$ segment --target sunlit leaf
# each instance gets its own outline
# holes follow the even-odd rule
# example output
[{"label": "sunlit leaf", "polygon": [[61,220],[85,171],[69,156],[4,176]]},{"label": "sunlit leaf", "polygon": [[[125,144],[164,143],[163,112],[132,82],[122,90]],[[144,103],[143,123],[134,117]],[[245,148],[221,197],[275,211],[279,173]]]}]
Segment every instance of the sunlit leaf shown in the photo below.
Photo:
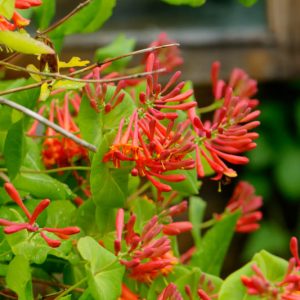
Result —
[{"label": "sunlit leaf", "polygon": [[8,287],[12,290],[17,293],[19,300],[32,300],[33,296],[31,276],[31,272],[29,263],[24,256],[19,255],[14,257],[14,258],[10,263],[7,271],[6,282]]},{"label": "sunlit leaf", "polygon": [[161,0],[163,1],[173,5],[189,5],[193,7],[202,6],[204,3],[205,5],[206,0]]},{"label": "sunlit leaf", "polygon": [[67,62],[59,61],[58,65],[60,69],[61,68],[68,68],[77,67],[81,67],[85,66],[89,64],[89,61],[87,60],[81,60],[81,58],[77,57],[73,57]]},{"label": "sunlit leaf", "polygon": [[30,35],[25,32],[9,31],[5,30],[7,31],[0,31],[0,43],[15,51],[26,54],[33,54],[37,55],[42,54],[54,54],[54,50],[42,42],[32,38]]},{"label": "sunlit leaf", "polygon": [[88,284],[90,291],[92,295],[94,300],[116,300],[121,293],[121,285],[124,271],[124,267],[120,265],[115,256],[110,252],[98,244],[95,240],[90,237],[84,237],[79,240],[78,245],[78,249],[81,255],[89,264],[86,266],[88,278]]},{"label": "sunlit leaf", "polygon": [[24,157],[25,151],[25,142],[24,133],[23,118],[21,120],[12,125],[12,126],[9,130],[5,141],[4,150],[5,163],[11,180],[13,180],[18,173],[20,169]]},{"label": "sunlit leaf", "polygon": [[11,19],[12,16],[15,8],[15,0],[0,0],[0,15],[8,19]]}]

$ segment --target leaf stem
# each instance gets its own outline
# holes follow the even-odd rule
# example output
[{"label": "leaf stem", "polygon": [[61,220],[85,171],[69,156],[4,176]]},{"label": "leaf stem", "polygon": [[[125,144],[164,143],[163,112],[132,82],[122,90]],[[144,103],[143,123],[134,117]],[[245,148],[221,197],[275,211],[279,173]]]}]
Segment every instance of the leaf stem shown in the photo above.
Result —
[{"label": "leaf stem", "polygon": [[0,96],[1,96],[17,92],[21,91],[35,88],[40,86],[45,83],[49,83],[53,80],[46,80],[42,81],[35,83],[19,87],[10,89],[3,91],[0,92]]},{"label": "leaf stem", "polygon": [[128,197],[127,201],[129,202],[133,200],[137,197],[142,193],[148,189],[151,185],[151,183],[150,182],[146,182],[145,184],[141,186],[138,190],[129,197]]},{"label": "leaf stem", "polygon": [[16,71],[20,71],[41,76],[50,77],[50,78],[67,80],[76,82],[85,83],[109,83],[124,80],[140,78],[145,77],[148,75],[156,74],[157,73],[161,73],[165,71],[165,68],[160,68],[162,69],[155,70],[148,72],[143,72],[130,75],[128,75],[107,79],[85,79],[75,78],[64,75],[57,73],[39,72],[41,71],[30,70],[23,67],[12,64],[7,62],[1,61],[0,60],[0,65],[2,65],[9,69],[15,70]]},{"label": "leaf stem", "polygon": [[213,218],[209,220],[205,222],[204,221],[201,225],[200,223],[200,229],[204,229],[212,226],[217,222],[217,220]]},{"label": "leaf stem", "polygon": [[134,51],[111,58],[105,59],[104,61],[95,63],[91,65],[76,71],[75,71],[69,74],[74,75],[85,72],[99,66],[124,58],[135,55],[145,53],[152,52],[156,50],[174,46],[179,46],[179,44],[177,43],[170,43],[172,44],[167,44],[159,46],[151,47]]},{"label": "leaf stem", "polygon": [[76,170],[81,171],[79,170],[86,171],[90,171],[91,169],[90,167],[84,166],[68,166],[70,167],[65,167],[55,168],[47,170],[39,170],[25,169],[21,169],[21,173],[44,173],[48,174],[49,173],[53,173],[67,171],[71,171]]},{"label": "leaf stem", "polygon": [[74,290],[83,283],[87,280],[87,277],[85,277],[78,282],[71,286],[60,294],[59,296],[55,298],[55,300],[59,300],[60,299],[64,296],[68,294],[72,291]]},{"label": "leaf stem", "polygon": [[25,107],[7,99],[0,97],[0,104],[3,104],[13,108],[20,111],[29,116],[37,120],[41,123],[53,129],[61,134],[66,137],[72,140],[76,143],[90,150],[91,151],[96,152],[97,150],[96,146],[93,145],[79,138],[73,134],[52,122],[35,112]]},{"label": "leaf stem", "polygon": [[52,31],[65,22],[71,17],[79,11],[90,3],[90,0],[86,0],[86,1],[81,3],[76,7],[69,13],[61,19],[56,22],[49,27],[43,31],[39,32],[40,31],[37,31],[37,35],[39,36],[44,35]]},{"label": "leaf stem", "polygon": [[[32,282],[39,284],[50,286],[61,288],[67,289],[71,287],[69,286],[59,282],[48,281],[37,278],[32,278]],[[73,291],[80,292],[78,293],[83,293],[84,291],[84,289],[80,288],[73,288]]]},{"label": "leaf stem", "polygon": [[201,113],[199,114],[206,113],[214,111],[222,106],[224,101],[220,100],[219,100],[215,102],[214,102],[211,104],[205,107],[198,108],[198,112]]}]

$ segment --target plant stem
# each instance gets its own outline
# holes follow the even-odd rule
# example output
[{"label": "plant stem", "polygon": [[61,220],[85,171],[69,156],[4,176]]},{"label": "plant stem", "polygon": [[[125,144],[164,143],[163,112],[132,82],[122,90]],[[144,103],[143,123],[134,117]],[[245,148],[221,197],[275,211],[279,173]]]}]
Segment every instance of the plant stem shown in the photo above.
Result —
[{"label": "plant stem", "polygon": [[39,32],[38,30],[37,35],[38,36],[44,35],[52,31],[65,22],[71,17],[79,11],[90,3],[90,0],[86,0],[86,1],[81,3],[74,9],[69,13],[61,19],[59,20],[43,31]]},{"label": "plant stem", "polygon": [[60,299],[64,296],[68,294],[79,286],[87,280],[87,277],[84,277],[84,278],[80,280],[80,281],[75,284],[71,286],[59,295],[59,296],[55,298],[55,300],[59,300]]},{"label": "plant stem", "polygon": [[49,83],[53,80],[44,80],[46,81],[42,81],[35,83],[24,86],[19,87],[11,89],[10,89],[3,91],[0,92],[0,96],[1,96],[17,92],[21,91],[35,88],[40,86],[45,83]]},{"label": "plant stem", "polygon": [[214,111],[222,106],[224,101],[220,100],[219,100],[215,102],[214,102],[211,104],[205,107],[198,108],[198,112],[201,113],[199,114],[206,113]]},{"label": "plant stem", "polygon": [[2,61],[0,61],[0,65],[2,65],[9,69],[25,72],[41,76],[49,77],[55,79],[61,79],[66,80],[83,83],[109,83],[123,80],[134,79],[145,77],[148,75],[164,72],[165,70],[164,68],[156,70],[149,72],[143,72],[135,74],[123,76],[107,79],[85,79],[75,78],[64,75],[57,73],[50,73],[31,70],[6,62]]},{"label": "plant stem", "polygon": [[[36,278],[32,278],[32,282],[39,284],[50,286],[61,288],[67,289],[71,287],[70,285],[66,285],[62,283],[58,282],[56,282],[48,281]],[[84,289],[82,288],[75,288],[72,290],[76,292],[83,293],[84,291]]]},{"label": "plant stem", "polygon": [[0,104],[3,104],[11,107],[22,112],[27,115],[37,120],[41,123],[53,129],[61,134],[66,137],[72,140],[76,143],[90,150],[91,151],[96,152],[97,150],[96,146],[93,145],[81,139],[52,122],[38,114],[27,108],[14,102],[1,97],[0,98]]},{"label": "plant stem", "polygon": [[201,225],[200,223],[200,229],[204,229],[212,226],[217,222],[217,220],[213,218],[209,220],[205,222],[204,221]]},{"label": "plant stem", "polygon": [[47,170],[39,170],[25,169],[21,169],[21,173],[44,173],[48,174],[49,173],[53,173],[67,171],[71,171],[76,170],[81,171],[79,170],[86,171],[90,171],[91,169],[90,167],[82,166],[68,166],[70,167],[65,167],[55,168]]},{"label": "plant stem", "polygon": [[133,200],[137,197],[142,193],[148,189],[151,185],[151,183],[150,182],[146,182],[145,184],[141,186],[138,190],[129,197],[128,197],[127,201],[129,201],[129,202]]},{"label": "plant stem", "polygon": [[167,44],[159,46],[142,49],[134,51],[112,58],[106,59],[102,62],[98,62],[86,67],[76,71],[75,71],[69,74],[72,75],[74,75],[85,72],[94,68],[98,66],[118,60],[124,58],[135,55],[145,53],[152,52],[159,49],[175,46],[179,46],[179,44],[177,43],[170,43],[172,44]]}]

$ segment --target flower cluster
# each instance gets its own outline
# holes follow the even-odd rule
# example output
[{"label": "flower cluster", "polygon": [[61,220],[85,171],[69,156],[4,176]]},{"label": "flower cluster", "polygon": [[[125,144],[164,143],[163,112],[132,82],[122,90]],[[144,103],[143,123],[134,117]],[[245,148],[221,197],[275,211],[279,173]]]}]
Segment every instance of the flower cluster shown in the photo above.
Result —
[{"label": "flower cluster", "polygon": [[[253,186],[246,182],[242,181],[237,184],[234,190],[233,194],[226,207],[225,213],[233,213],[237,211],[241,211],[241,215],[238,220],[236,226],[236,232],[245,233],[256,231],[259,227],[258,223],[262,218],[262,212],[258,210],[262,205],[262,197],[255,195],[255,190]],[[215,214],[215,218],[219,220],[223,216]]]},{"label": "flower cluster", "polygon": [[[195,165],[194,159],[185,157],[195,149],[193,140],[194,138],[190,129],[190,121],[176,122],[178,115],[177,110],[187,111],[192,107],[196,107],[196,102],[192,101],[188,101],[193,93],[191,89],[183,91],[185,85],[184,81],[174,85],[180,76],[180,72],[176,72],[170,79],[163,89],[158,81],[158,74],[149,75],[146,80],[147,85],[145,91],[140,92],[137,104],[138,108],[133,113],[126,127],[126,119],[121,120],[117,134],[109,152],[104,155],[103,162],[114,161],[115,167],[120,168],[120,161],[133,161],[135,164],[131,172],[133,176],[147,177],[157,189],[159,193],[172,190],[170,186],[160,181],[161,180],[172,182],[183,181],[185,177],[179,174],[163,174],[166,172],[181,169],[193,169]],[[146,61],[146,70],[150,72],[159,68],[159,61],[153,53],[150,53]]]},{"label": "flower cluster", "polygon": [[[6,19],[5,17],[0,15],[0,31],[3,30],[9,30],[11,31],[16,29],[17,28],[21,28],[27,26],[30,22],[31,21],[23,17],[20,13],[15,10],[13,13],[11,22]],[[15,3],[15,8],[18,9],[27,9],[31,7],[38,6],[42,4],[42,0],[16,0]]]},{"label": "flower cluster", "polygon": [[[192,224],[189,222],[173,222],[172,219],[173,216],[183,212],[187,207],[187,202],[183,202],[179,204],[164,210],[161,215],[162,220],[157,216],[154,216],[143,228],[141,234],[138,234],[134,229],[136,221],[136,215],[131,214],[127,223],[124,225],[124,210],[119,208],[116,218],[116,238],[114,242],[114,246],[116,255],[120,253],[122,249],[122,242],[124,237],[126,251],[122,253],[120,263],[124,265],[129,272],[129,277],[142,282],[150,282],[160,274],[165,275],[172,271],[172,266],[178,262],[177,258],[172,254],[169,236],[177,235],[192,229]],[[170,222],[170,224],[160,224],[163,219]],[[126,253],[126,260],[124,257],[124,253]]]},{"label": "flower cluster", "polygon": [[272,300],[282,299],[283,300],[295,300],[300,299],[300,261],[298,251],[298,242],[296,238],[292,236],[290,243],[290,250],[293,256],[289,261],[289,264],[285,275],[283,279],[279,282],[272,283],[268,280],[260,269],[256,264],[252,265],[252,269],[255,274],[250,277],[244,276],[241,277],[242,282],[247,289],[247,293],[250,295],[257,295],[264,298]]},{"label": "flower cluster", "polygon": [[[46,137],[43,143],[43,149],[42,153],[43,161],[46,167],[50,168],[54,166],[63,167],[72,165],[76,160],[83,159],[88,159],[87,150],[73,141],[59,134],[52,128],[48,127],[46,130]],[[60,105],[58,101],[54,99],[50,104],[49,117],[50,122],[56,121],[61,127],[67,131],[75,134],[80,138],[79,129],[74,120],[69,108],[69,103],[70,101],[68,93],[66,93],[62,107]],[[28,135],[35,135],[38,127],[38,123],[36,120],[28,132]],[[72,106],[75,107],[75,114],[78,106],[78,100],[72,98]],[[39,112],[42,115],[47,107],[42,106]]]},{"label": "flower cluster", "polygon": [[122,234],[125,225],[125,234],[124,238],[126,246],[128,250],[128,259],[120,259],[120,263],[124,265],[129,272],[129,277],[142,282],[151,282],[156,277],[161,274],[166,275],[172,270],[172,266],[177,263],[177,259],[172,255],[170,240],[165,236],[158,236],[162,231],[163,226],[158,223],[158,217],[154,216],[145,226],[141,234],[135,233],[134,226],[136,221],[136,217],[133,213],[126,224],[124,225],[124,210],[119,208],[116,221],[116,230],[115,251],[117,255],[121,249]]},{"label": "flower cluster", "polygon": [[0,226],[4,226],[4,233],[11,234],[25,229],[29,232],[35,233],[39,233],[49,246],[55,248],[61,246],[61,242],[62,241],[50,238],[46,235],[46,231],[47,232],[55,234],[58,238],[63,239],[68,239],[71,235],[79,233],[80,229],[76,226],[72,227],[58,228],[51,228],[47,227],[41,228],[36,223],[38,216],[48,207],[50,203],[50,199],[45,199],[41,201],[36,207],[31,214],[24,204],[19,194],[15,188],[11,183],[5,183],[4,187],[7,193],[14,202],[20,207],[27,217],[28,221],[23,223],[11,221],[4,219],[0,219]]},{"label": "flower cluster", "polygon": [[[218,294],[214,293],[215,287],[211,280],[209,280],[205,274],[202,274],[199,281],[197,289],[197,299],[204,300],[209,300],[218,299]],[[180,292],[175,284],[171,282],[161,293],[158,297],[159,300],[181,300],[185,299]],[[185,294],[187,297],[187,299],[191,300],[195,299],[192,293],[190,285],[186,285],[184,289]]]},{"label": "flower cluster", "polygon": [[[198,114],[197,102],[193,101],[193,90],[186,87],[185,82],[179,80],[181,73],[177,70],[163,87],[159,80],[159,73],[154,73],[147,76],[144,90],[140,91],[138,95],[130,92],[130,87],[122,81],[123,88],[126,88],[135,100],[137,108],[132,114],[129,120],[122,119],[115,139],[109,150],[103,157],[104,162],[112,161],[117,168],[121,167],[120,161],[134,161],[134,166],[130,174],[148,178],[158,190],[158,200],[161,193],[172,190],[171,186],[160,181],[183,181],[185,176],[164,174],[169,171],[184,169],[188,170],[196,167],[198,175],[202,178],[205,174],[202,160],[206,160],[216,175],[214,179],[219,180],[224,176],[233,177],[237,176],[236,172],[226,164],[248,164],[248,158],[240,154],[256,147],[254,140],[259,136],[256,132],[249,132],[260,124],[255,120],[260,113],[256,108],[258,100],[252,98],[256,91],[256,82],[248,77],[246,73],[239,69],[234,69],[232,73],[228,84],[218,78],[220,63],[213,63],[212,70],[213,90],[215,98],[216,109],[212,121],[202,121]],[[171,47],[167,49],[161,49],[148,54],[144,62],[146,71],[151,73],[157,71],[166,64],[165,58],[171,56],[173,63],[166,70],[170,71],[182,61],[175,47]],[[184,121],[179,121],[179,111],[187,116]],[[161,50],[167,50],[166,56],[159,52]],[[161,45],[161,41],[156,41],[152,45]],[[197,153],[194,158],[188,154],[193,152]],[[109,105],[109,109],[116,106]],[[116,88],[117,93],[120,89]],[[113,99],[117,98],[115,94]]]},{"label": "flower cluster", "polygon": [[202,122],[198,116],[195,107],[189,111],[189,116],[193,123],[194,129],[198,137],[198,141],[196,151],[197,170],[200,177],[204,177],[205,173],[202,165],[201,156],[208,162],[210,166],[216,173],[215,180],[221,179],[223,175],[230,177],[234,177],[237,175],[235,171],[227,166],[226,162],[233,164],[245,164],[249,162],[248,158],[240,155],[244,152],[248,151],[256,147],[254,140],[258,138],[258,134],[254,132],[248,132],[261,124],[255,120],[259,115],[260,111],[255,109],[259,101],[250,98],[256,91],[256,82],[248,77],[246,73],[239,69],[233,70],[228,85],[222,80],[218,80],[219,63],[214,63],[212,67],[213,90],[216,101],[220,101],[221,107],[215,111],[212,121],[208,121]]}]

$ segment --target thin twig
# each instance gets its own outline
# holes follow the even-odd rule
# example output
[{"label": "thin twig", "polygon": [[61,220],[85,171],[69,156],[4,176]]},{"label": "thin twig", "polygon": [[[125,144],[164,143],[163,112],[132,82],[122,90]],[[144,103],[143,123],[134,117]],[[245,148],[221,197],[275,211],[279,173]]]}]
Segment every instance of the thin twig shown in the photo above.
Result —
[{"label": "thin twig", "polygon": [[17,296],[13,296],[5,293],[6,292],[0,291],[0,296],[6,297],[3,299],[14,299],[14,300],[19,298]]},{"label": "thin twig", "polygon": [[46,34],[52,31],[65,22],[71,17],[79,11],[90,3],[90,0],[86,0],[85,2],[81,3],[69,13],[61,19],[56,22],[49,27],[43,31],[39,32],[38,30],[37,32],[37,36],[45,35]]},{"label": "thin twig", "polygon": [[165,72],[164,68],[156,70],[154,70],[150,72],[143,72],[131,75],[122,76],[108,79],[98,79],[100,80],[94,79],[85,79],[75,78],[64,75],[57,73],[53,73],[41,72],[33,70],[30,70],[23,67],[18,66],[2,61],[0,61],[0,65],[2,65],[6,67],[7,68],[18,71],[21,71],[41,76],[50,77],[56,79],[62,79],[76,82],[87,83],[107,83],[119,81],[123,80],[134,79],[140,78],[157,73]]},{"label": "thin twig", "polygon": [[53,129],[61,134],[66,137],[72,140],[76,143],[90,150],[91,151],[96,152],[97,150],[95,146],[81,139],[52,122],[38,114],[27,108],[14,102],[4,98],[0,97],[0,104],[3,104],[11,107],[22,112],[27,115],[37,120],[41,123]]},{"label": "thin twig", "polygon": [[[43,280],[36,278],[32,278],[33,283],[35,283],[50,286],[66,289],[67,289],[71,287],[70,285],[66,285],[62,283],[58,282],[49,281]],[[85,289],[76,287],[78,288],[74,288],[73,291],[76,292],[82,293],[86,290]]]},{"label": "thin twig", "polygon": [[32,89],[38,87],[39,87],[45,83],[49,83],[53,80],[45,80],[43,81],[42,81],[35,83],[19,87],[11,89],[10,89],[3,91],[0,92],[0,96],[1,96],[17,92]]},{"label": "thin twig", "polygon": [[151,52],[155,51],[156,50],[174,46],[179,46],[179,44],[177,43],[170,43],[172,44],[167,44],[159,46],[142,49],[134,51],[112,58],[106,59],[102,62],[93,63],[92,65],[86,67],[76,71],[75,71],[69,74],[71,75],[74,75],[85,72],[99,66],[124,58],[135,55],[140,54]]}]

